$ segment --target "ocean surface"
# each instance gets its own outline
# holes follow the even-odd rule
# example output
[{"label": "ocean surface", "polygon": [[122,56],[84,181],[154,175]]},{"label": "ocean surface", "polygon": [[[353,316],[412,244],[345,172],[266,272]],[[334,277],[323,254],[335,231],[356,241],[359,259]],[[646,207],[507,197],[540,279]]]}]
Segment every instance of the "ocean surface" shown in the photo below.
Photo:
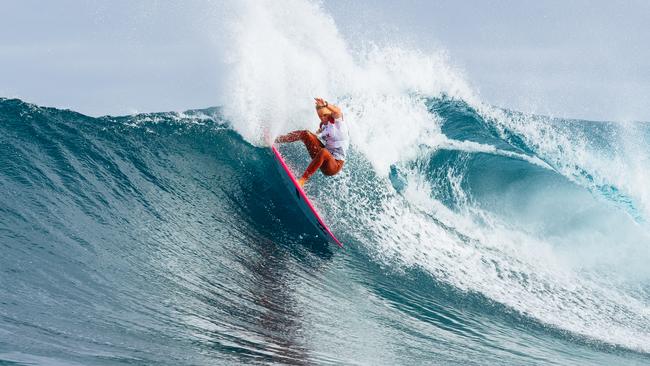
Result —
[{"label": "ocean surface", "polygon": [[[453,54],[413,40],[432,39],[437,35],[401,34],[388,26],[385,34],[371,34],[351,26],[342,31],[326,9],[331,3],[307,0],[240,0],[209,3],[200,18],[179,17],[180,21],[193,21],[212,41],[204,46],[225,57],[215,74],[218,94],[206,109],[93,117],[71,110],[56,109],[0,95],[0,366],[44,365],[650,365],[650,124],[636,121],[593,121],[564,118],[560,112],[526,113],[491,103],[454,63]],[[326,243],[304,217],[279,174],[267,139],[293,130],[318,128],[312,97],[321,97],[341,107],[351,135],[350,153],[341,174],[329,178],[317,172],[305,189],[344,248]],[[300,175],[310,161],[303,145],[296,143],[279,146],[294,172]],[[106,64],[117,64],[129,54],[110,54],[98,44],[87,51],[107,56]],[[129,72],[149,72],[165,80],[152,55],[151,64]],[[148,40],[148,20],[143,18],[141,27],[115,30],[121,33],[138,32]],[[172,43],[156,45],[163,53],[189,51]],[[105,110],[125,110],[129,107],[102,99]],[[89,88],[106,88],[99,80],[85,84]],[[527,112],[549,108],[541,100]],[[70,100],[68,105],[83,110],[83,101]],[[215,17],[214,27],[198,26]],[[613,101],[625,95],[611,89]],[[534,78],[545,79],[543,67]]]},{"label": "ocean surface", "polygon": [[[526,115],[493,107],[488,111],[461,99],[444,96],[416,98],[429,124],[396,155],[390,155],[390,144],[374,147],[359,126],[363,114],[348,107],[354,142],[343,173],[331,178],[317,173],[305,188],[345,247],[341,249],[323,241],[304,217],[283,184],[269,147],[245,135],[220,107],[189,111],[92,118],[72,111],[37,106],[15,99],[0,99],[0,365],[276,365],[348,364],[371,365],[646,365],[650,363],[650,190],[648,183],[650,128],[647,124],[595,122]],[[296,173],[309,163],[303,146],[292,144],[281,146]],[[392,159],[378,159],[383,151]]]}]

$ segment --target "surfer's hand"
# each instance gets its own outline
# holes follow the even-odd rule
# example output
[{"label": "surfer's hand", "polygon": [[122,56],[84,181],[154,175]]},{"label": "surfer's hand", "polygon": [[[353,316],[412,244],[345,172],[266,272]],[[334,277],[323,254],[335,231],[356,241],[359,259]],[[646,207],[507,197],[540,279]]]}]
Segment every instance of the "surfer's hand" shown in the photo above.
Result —
[{"label": "surfer's hand", "polygon": [[321,107],[321,106],[325,106],[326,104],[326,103],[322,98],[316,97],[318,98],[314,98],[316,102],[316,106]]}]

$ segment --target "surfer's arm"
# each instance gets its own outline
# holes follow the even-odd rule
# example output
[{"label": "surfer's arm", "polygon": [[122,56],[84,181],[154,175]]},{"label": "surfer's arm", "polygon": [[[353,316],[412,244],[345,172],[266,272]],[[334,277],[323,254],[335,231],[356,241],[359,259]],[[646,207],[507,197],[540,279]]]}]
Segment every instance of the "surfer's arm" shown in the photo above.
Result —
[{"label": "surfer's arm", "polygon": [[342,116],[342,112],[340,108],[333,104],[331,104],[321,98],[315,98],[317,106],[321,107],[325,107],[331,111],[332,111],[332,116],[336,119],[340,118]]},{"label": "surfer's arm", "polygon": [[336,119],[340,118],[342,115],[341,109],[335,105],[333,104],[329,104],[328,102],[327,107],[327,108],[331,110],[332,112],[333,117]]}]

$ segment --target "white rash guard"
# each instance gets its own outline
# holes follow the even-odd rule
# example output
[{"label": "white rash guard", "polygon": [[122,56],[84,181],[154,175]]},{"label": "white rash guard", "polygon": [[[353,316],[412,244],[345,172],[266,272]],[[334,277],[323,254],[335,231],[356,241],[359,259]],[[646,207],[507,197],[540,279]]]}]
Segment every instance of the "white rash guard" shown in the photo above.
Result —
[{"label": "white rash guard", "polygon": [[323,126],[321,132],[318,136],[325,146],[335,159],[344,161],[347,155],[347,151],[349,147],[349,132],[346,124],[342,118],[337,118],[334,123],[330,122]]}]

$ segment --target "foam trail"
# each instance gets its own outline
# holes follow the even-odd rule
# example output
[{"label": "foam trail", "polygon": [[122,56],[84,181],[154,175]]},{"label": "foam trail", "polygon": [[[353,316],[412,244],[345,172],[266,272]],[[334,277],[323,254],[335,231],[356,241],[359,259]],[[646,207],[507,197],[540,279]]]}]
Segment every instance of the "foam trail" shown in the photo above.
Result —
[{"label": "foam trail", "polygon": [[531,156],[524,154],[498,149],[493,146],[470,141],[459,141],[445,138],[435,146],[438,148],[443,149],[462,151],[474,153],[477,152],[498,155],[507,157],[526,161],[532,164],[536,165],[545,169],[554,170],[552,166],[535,156]]}]

